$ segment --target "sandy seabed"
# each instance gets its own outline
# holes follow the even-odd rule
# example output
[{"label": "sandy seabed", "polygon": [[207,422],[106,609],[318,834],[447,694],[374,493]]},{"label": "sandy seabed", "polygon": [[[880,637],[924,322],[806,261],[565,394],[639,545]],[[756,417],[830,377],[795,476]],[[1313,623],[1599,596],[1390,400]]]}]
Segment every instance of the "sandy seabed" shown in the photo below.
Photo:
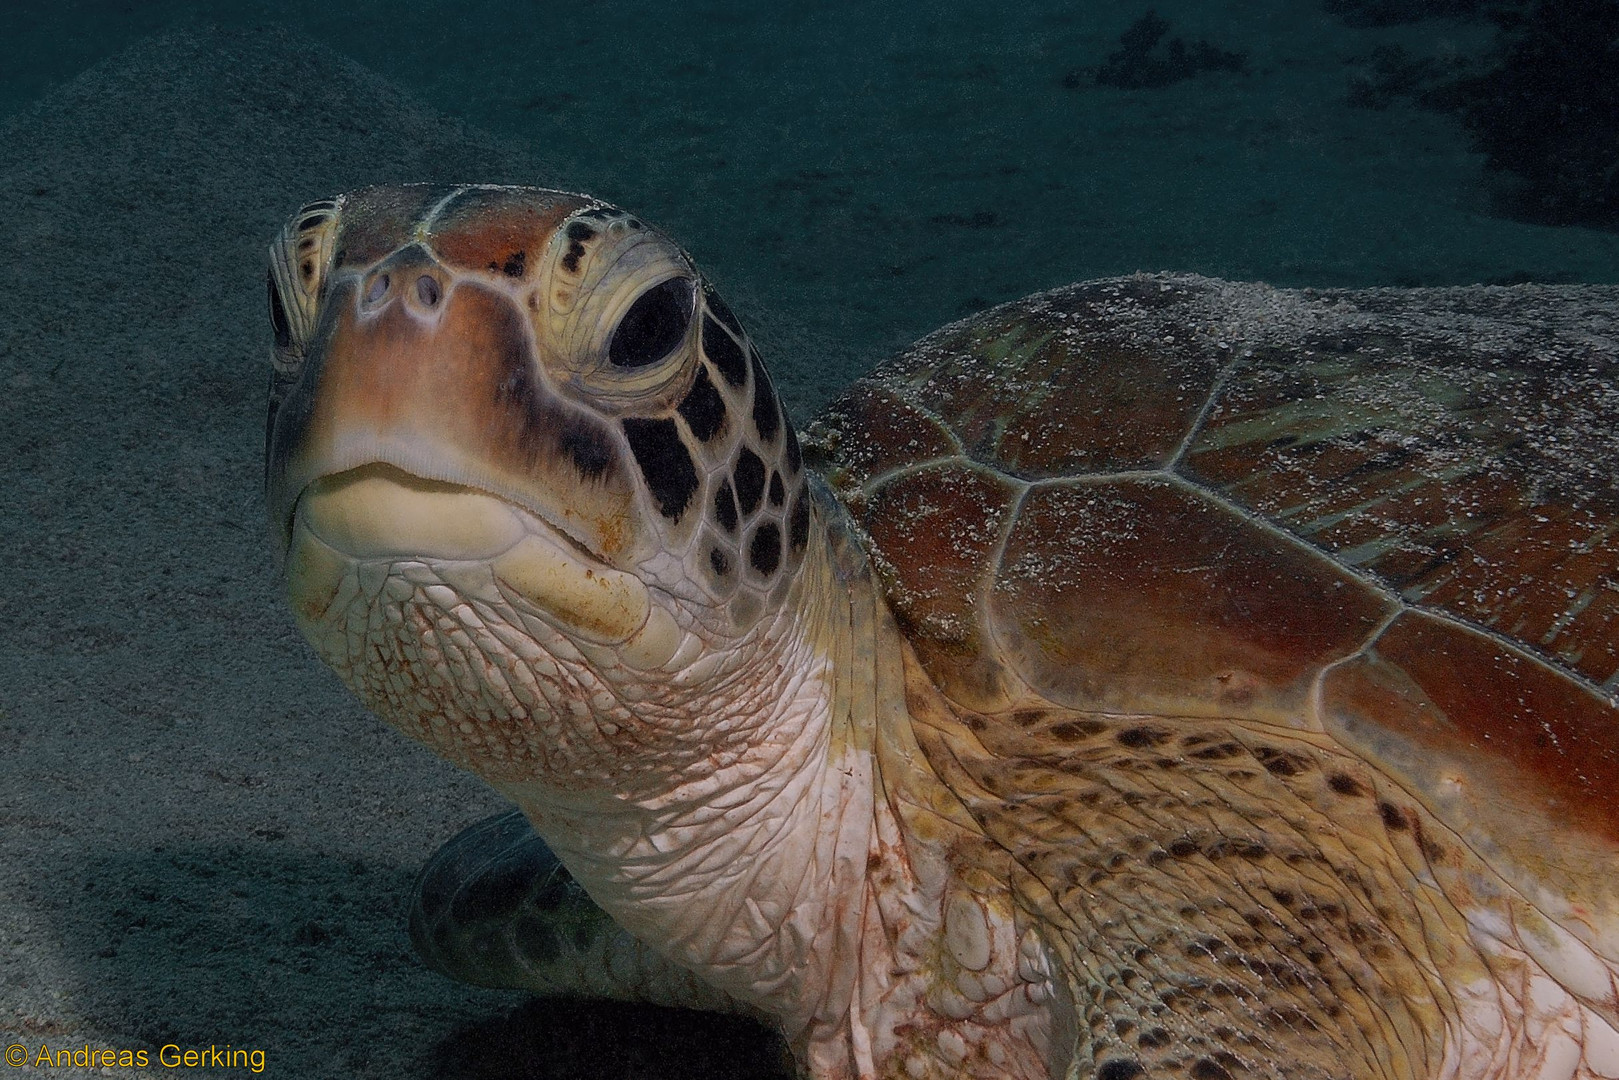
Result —
[{"label": "sandy seabed", "polygon": [[[1135,269],[1180,269],[1330,284],[1466,281],[1544,271],[1587,281],[1619,276],[1619,246],[1611,235],[1511,226],[1439,198],[1457,222],[1449,249],[1401,241],[1432,215],[1417,197],[1371,232],[1339,219],[1358,184],[1353,174],[1253,172],[1254,221],[1198,213],[1196,198],[1149,209],[1165,173],[1249,139],[1250,159],[1358,138],[1383,148],[1391,168],[1410,168],[1390,137],[1276,104],[1238,129],[1195,132],[1157,97],[1085,114],[1082,131],[1118,146],[1178,145],[1181,163],[1132,165],[1127,154],[1073,167],[1074,214],[1036,226],[1017,216],[1018,245],[996,237],[998,185],[1026,195],[1046,182],[1008,157],[945,179],[908,177],[872,155],[822,171],[790,161],[788,186],[684,204],[651,174],[612,170],[575,145],[560,160],[535,141],[480,133],[333,51],[281,30],[186,30],[149,38],[59,87],[0,126],[0,201],[7,207],[0,275],[0,762],[0,1033],[29,1050],[146,1049],[152,1065],[101,1068],[109,1076],[158,1076],[156,1049],[264,1051],[264,1074],[289,1077],[754,1076],[779,1071],[779,1046],[749,1025],[656,1010],[540,1002],[452,985],[421,967],[404,940],[403,912],[415,869],[446,836],[502,805],[490,792],[369,718],[301,641],[280,598],[264,534],[260,463],[268,334],[263,307],[263,248],[288,213],[306,200],[377,181],[464,179],[605,186],[693,243],[777,358],[781,385],[801,414],[891,346],[980,305],[1067,280]],[[896,136],[922,144],[963,135],[913,87],[918,113]],[[882,218],[885,189],[901,204],[915,183],[932,183],[946,202],[902,220]],[[1198,199],[1245,182],[1229,167],[1197,182]],[[1459,177],[1478,164],[1456,143],[1434,152]],[[860,242],[879,246],[838,274],[827,259]],[[1264,212],[1320,223],[1314,234],[1265,224]],[[1436,120],[1390,125],[1414,140],[1435,139]],[[185,1073],[252,1075],[242,1061]],[[1293,207],[1303,187],[1320,212]],[[913,160],[909,142],[888,163]]]}]

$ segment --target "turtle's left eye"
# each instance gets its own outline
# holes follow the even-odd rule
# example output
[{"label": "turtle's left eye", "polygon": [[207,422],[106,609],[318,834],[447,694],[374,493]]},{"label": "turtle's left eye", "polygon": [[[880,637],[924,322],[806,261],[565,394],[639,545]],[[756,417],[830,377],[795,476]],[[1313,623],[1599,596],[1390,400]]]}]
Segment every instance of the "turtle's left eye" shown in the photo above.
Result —
[{"label": "turtle's left eye", "polygon": [[620,320],[609,343],[608,359],[616,367],[624,369],[641,369],[666,358],[686,337],[694,305],[694,285],[689,279],[671,278],[651,287],[638,296]]}]

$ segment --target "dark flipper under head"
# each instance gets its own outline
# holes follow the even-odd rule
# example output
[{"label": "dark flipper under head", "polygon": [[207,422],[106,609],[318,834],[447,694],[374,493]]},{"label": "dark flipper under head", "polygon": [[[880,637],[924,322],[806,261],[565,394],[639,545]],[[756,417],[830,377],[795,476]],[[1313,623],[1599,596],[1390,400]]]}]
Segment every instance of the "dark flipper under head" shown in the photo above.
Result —
[{"label": "dark flipper under head", "polygon": [[418,879],[410,915],[409,935],[419,956],[431,968],[451,978],[476,985],[526,990],[542,995],[618,1000],[750,1015],[753,1011],[673,964],[622,929],[594,903],[517,809],[480,820],[444,844],[427,863]]}]

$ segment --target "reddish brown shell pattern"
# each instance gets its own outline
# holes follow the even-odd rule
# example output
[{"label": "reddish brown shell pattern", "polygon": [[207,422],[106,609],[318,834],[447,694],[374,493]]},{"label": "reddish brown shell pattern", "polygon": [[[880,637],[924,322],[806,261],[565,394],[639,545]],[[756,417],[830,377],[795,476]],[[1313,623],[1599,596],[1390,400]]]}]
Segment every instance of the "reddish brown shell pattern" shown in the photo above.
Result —
[{"label": "reddish brown shell pattern", "polygon": [[[1619,409],[1618,290],[1509,288],[1293,292],[1184,276],[1138,276],[1069,287],[995,309],[939,332],[853,385],[810,430],[820,463],[866,533],[898,618],[932,679],[962,710],[1003,715],[1031,699],[1082,712],[1228,718],[1326,733],[1448,820],[1481,814],[1463,833],[1505,844],[1528,876],[1560,877],[1511,833],[1526,822],[1608,859],[1619,842]],[[1571,881],[1544,881],[1555,893],[1584,890],[1590,864]],[[1468,793],[1447,803],[1446,786],[1460,776]]]}]

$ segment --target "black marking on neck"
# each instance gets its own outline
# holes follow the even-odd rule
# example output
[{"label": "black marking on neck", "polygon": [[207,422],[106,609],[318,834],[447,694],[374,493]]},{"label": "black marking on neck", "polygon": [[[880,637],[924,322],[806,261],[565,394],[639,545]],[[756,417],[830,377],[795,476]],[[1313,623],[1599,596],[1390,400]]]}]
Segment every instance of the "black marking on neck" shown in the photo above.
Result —
[{"label": "black marking on neck", "polygon": [[759,456],[751,448],[743,447],[734,470],[734,481],[742,515],[745,517],[752,514],[759,506],[764,489],[765,479],[765,467]]},{"label": "black marking on neck", "polygon": [[735,535],[739,520],[739,513],[731,481],[727,478],[716,491],[714,498],[714,510],[717,521],[726,532]]},{"label": "black marking on neck", "polygon": [[789,516],[789,537],[792,548],[796,551],[804,548],[807,542],[809,521],[809,500],[805,492],[801,490],[794,500],[794,504]]},{"label": "black marking on neck", "polygon": [[786,431],[786,459],[791,475],[797,476],[802,469],[802,452],[798,437],[791,423],[785,423]]},{"label": "black marking on neck", "polygon": [[767,577],[774,573],[781,563],[781,528],[773,521],[767,521],[757,526],[749,545],[749,562],[753,569],[761,575]]},{"label": "black marking on neck", "polygon": [[768,443],[773,441],[781,424],[780,412],[770,380],[756,351],[751,351],[750,356],[754,380],[752,413],[756,428],[762,441]]},{"label": "black marking on neck", "polygon": [[621,421],[623,431],[649,488],[663,515],[673,521],[679,520],[699,487],[699,481],[691,455],[681,440],[674,420],[669,418],[655,419],[628,417]]}]

